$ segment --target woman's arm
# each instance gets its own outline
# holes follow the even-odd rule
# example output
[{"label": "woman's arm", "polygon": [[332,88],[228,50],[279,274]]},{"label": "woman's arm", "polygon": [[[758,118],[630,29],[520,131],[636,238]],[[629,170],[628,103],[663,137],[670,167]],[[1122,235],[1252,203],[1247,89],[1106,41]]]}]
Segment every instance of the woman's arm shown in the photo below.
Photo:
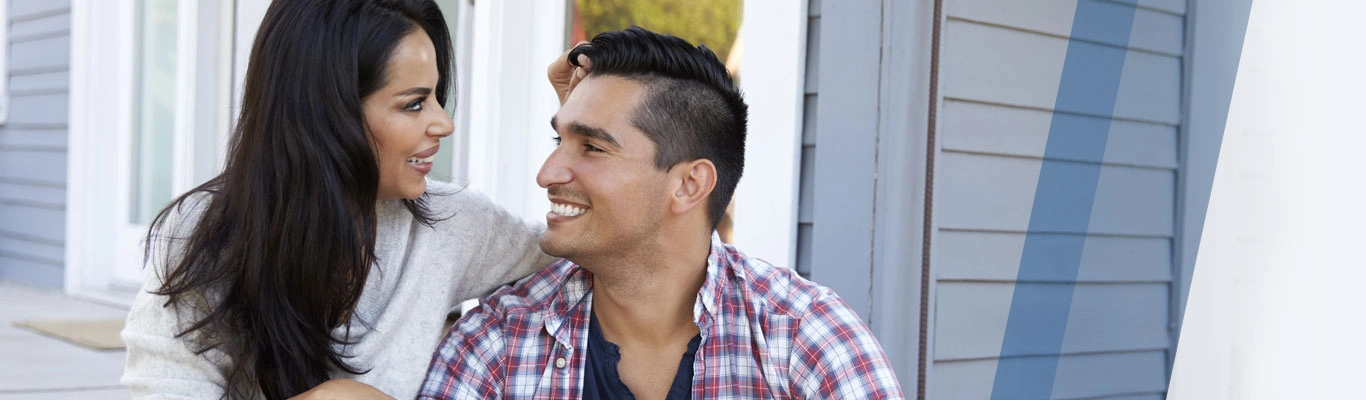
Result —
[{"label": "woman's arm", "polygon": [[147,291],[159,289],[160,279],[150,271],[141,292],[136,297],[121,336],[127,347],[126,367],[121,382],[129,387],[134,399],[200,399],[221,398],[225,390],[224,368],[208,358],[217,356],[226,362],[226,357],[216,351],[207,352],[202,355],[194,353],[191,343],[184,337],[177,337],[182,320],[188,320],[188,316],[179,315],[174,306],[164,306],[167,296],[155,295]]},{"label": "woman's arm", "polygon": [[[187,238],[194,225],[186,221],[197,221],[208,196],[192,196],[179,205],[167,219],[155,238],[148,263],[144,268],[143,284],[133,303],[121,336],[127,348],[126,364],[122,382],[130,388],[133,399],[191,398],[196,399],[221,398],[226,389],[225,366],[231,362],[223,352],[213,350],[197,355],[188,335],[179,335],[193,318],[190,308],[167,304],[167,296],[152,294],[161,288],[167,268],[167,254],[178,254],[182,249],[176,244],[184,241],[169,238]],[[178,262],[181,257],[171,257],[170,263]]]},{"label": "woman's arm", "polygon": [[459,245],[469,246],[474,257],[464,269],[458,282],[457,301],[485,296],[499,287],[513,282],[537,271],[558,260],[543,253],[539,246],[539,238],[544,229],[544,225],[525,220],[492,203],[485,195],[475,192],[462,193],[466,198],[466,203],[462,208],[466,214],[478,217],[464,220],[468,225],[452,227],[457,230],[454,242]]}]

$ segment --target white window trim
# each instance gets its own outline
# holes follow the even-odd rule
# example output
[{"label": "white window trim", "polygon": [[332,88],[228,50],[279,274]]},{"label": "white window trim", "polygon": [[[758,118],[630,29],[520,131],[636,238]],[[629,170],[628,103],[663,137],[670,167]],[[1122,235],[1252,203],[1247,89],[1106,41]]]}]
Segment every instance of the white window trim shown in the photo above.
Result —
[{"label": "white window trim", "polygon": [[548,122],[560,106],[545,76],[548,63],[565,50],[566,1],[560,0],[537,0],[524,2],[480,1],[474,2],[470,68],[472,76],[469,85],[459,90],[469,90],[469,128],[463,163],[467,169],[461,174],[468,179],[469,187],[487,194],[495,203],[524,218],[542,221],[550,206],[543,191],[536,185],[535,175],[553,148]]},{"label": "white window trim", "polygon": [[[119,305],[130,305],[139,283],[117,277],[120,263],[141,265],[144,228],[126,223],[131,202],[127,194],[131,171],[131,152],[124,150],[132,133],[133,102],[108,100],[129,97],[133,91],[135,56],[135,0],[72,0],[68,168],[65,292],[92,300]],[[227,101],[229,41],[220,36],[231,19],[233,2],[203,3],[183,0],[179,6],[176,85],[177,109],[175,119],[176,139],[174,159],[173,192],[178,195],[221,168],[222,136],[227,129]]]}]

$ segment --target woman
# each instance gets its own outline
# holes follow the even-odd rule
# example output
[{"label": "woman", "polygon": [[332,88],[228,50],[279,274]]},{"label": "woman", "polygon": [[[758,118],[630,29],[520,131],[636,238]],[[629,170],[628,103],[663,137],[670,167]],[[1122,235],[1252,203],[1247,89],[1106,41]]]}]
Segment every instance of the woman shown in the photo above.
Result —
[{"label": "woman", "polygon": [[[293,0],[272,2],[255,39],[246,76],[243,105],[224,172],[177,199],[156,218],[148,236],[149,272],[129,315],[123,337],[129,349],[124,381],[136,397],[243,398],[283,398],[344,393],[412,398],[421,383],[447,313],[458,304],[532,272],[552,261],[537,246],[538,230],[477,195],[424,179],[441,138],[453,132],[452,122],[442,109],[450,85],[451,45],[443,17],[433,0]],[[551,79],[563,97],[577,76],[562,59],[550,68]]]}]

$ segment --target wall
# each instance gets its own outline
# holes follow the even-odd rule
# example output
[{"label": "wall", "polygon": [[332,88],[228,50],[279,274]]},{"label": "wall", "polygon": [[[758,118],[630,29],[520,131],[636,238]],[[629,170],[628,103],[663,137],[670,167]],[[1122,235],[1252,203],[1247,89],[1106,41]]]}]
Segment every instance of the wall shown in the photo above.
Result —
[{"label": "wall", "polygon": [[[1182,0],[1107,2],[1102,7],[1137,7],[1127,46],[1121,37],[1070,37],[1077,0],[1018,1],[1004,0],[944,0],[939,87],[942,95],[937,132],[940,148],[935,164],[934,255],[929,389],[930,399],[988,398],[999,358],[1058,357],[1053,398],[1161,398],[1165,390],[1169,358],[1177,184],[1185,5]],[[1045,148],[1056,112],[1084,120],[1110,117],[1053,110],[1070,39],[1105,52],[1126,52],[1118,97],[1100,171],[1088,230],[1029,233],[1046,243],[1084,235],[1085,245],[1076,277],[1017,279]],[[1031,349],[1002,356],[1002,346],[1015,289],[1026,286],[1069,285],[1076,282],[1060,354],[1056,349]],[[1098,161],[1049,154],[1062,165],[1093,165]]]},{"label": "wall", "polygon": [[49,288],[60,288],[62,284],[64,259],[67,153],[68,72],[70,37],[70,0],[10,0],[9,72],[10,110],[8,122],[0,127],[0,280],[11,280]]}]

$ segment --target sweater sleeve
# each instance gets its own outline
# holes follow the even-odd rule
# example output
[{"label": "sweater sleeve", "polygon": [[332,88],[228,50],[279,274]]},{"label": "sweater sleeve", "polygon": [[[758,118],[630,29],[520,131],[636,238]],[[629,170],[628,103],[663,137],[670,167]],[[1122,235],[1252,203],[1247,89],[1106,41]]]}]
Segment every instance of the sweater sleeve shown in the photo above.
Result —
[{"label": "sweater sleeve", "polygon": [[474,258],[463,272],[456,300],[465,300],[486,296],[496,289],[540,270],[559,259],[544,254],[539,246],[539,238],[545,225],[525,220],[494,204],[481,193],[469,193],[470,200],[465,209],[479,215],[474,225],[459,227],[472,249]]},{"label": "sweater sleeve", "polygon": [[[166,255],[181,249],[172,238],[185,238],[192,226],[185,222],[197,219],[199,212],[174,213],[166,222],[164,231],[159,233],[160,239],[156,239],[149,262],[144,268],[143,284],[132,305],[121,337],[127,348],[126,366],[121,382],[129,387],[133,399],[198,399],[221,398],[225,391],[224,368],[218,363],[224,361],[221,352],[211,351],[197,355],[186,336],[177,337],[190,317],[187,309],[167,305],[167,296],[152,294],[162,286],[162,278],[168,268],[165,264]],[[183,207],[198,211],[194,199],[187,199]],[[209,357],[215,357],[219,362],[212,361]]]}]

